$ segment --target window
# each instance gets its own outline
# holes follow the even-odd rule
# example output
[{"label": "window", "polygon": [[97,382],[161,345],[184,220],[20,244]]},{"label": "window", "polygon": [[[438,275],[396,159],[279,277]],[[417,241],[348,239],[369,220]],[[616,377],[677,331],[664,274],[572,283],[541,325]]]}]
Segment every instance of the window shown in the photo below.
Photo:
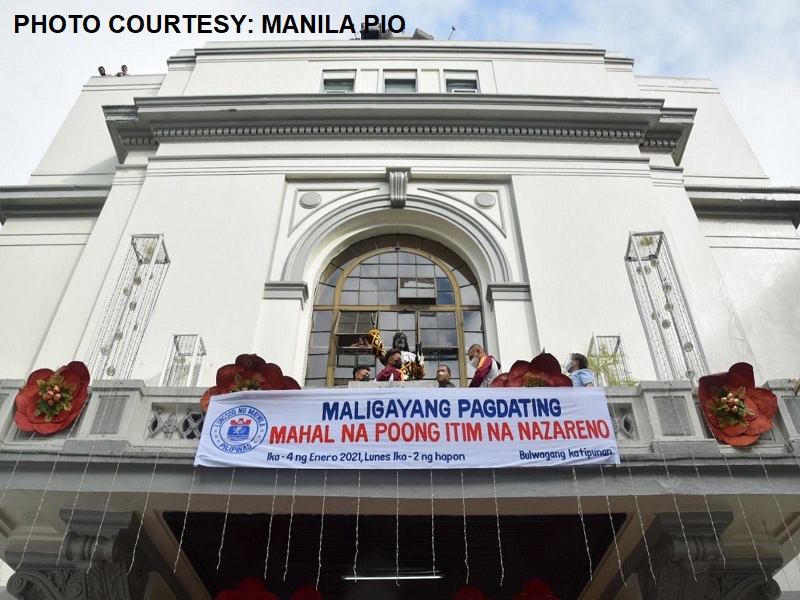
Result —
[{"label": "window", "polygon": [[385,347],[390,347],[395,332],[403,331],[411,348],[418,342],[422,343],[427,368],[426,379],[434,379],[436,366],[443,363],[450,368],[453,381],[467,384],[465,349],[474,343],[484,344],[483,322],[477,281],[468,266],[454,252],[435,242],[413,236],[387,235],[358,242],[334,259],[323,273],[317,287],[309,344],[305,387],[344,385],[351,379],[354,366],[365,366],[371,369],[373,378],[383,367],[372,354],[368,340],[369,329],[379,329]]},{"label": "window", "polygon": [[416,71],[411,70],[407,71],[384,71],[384,91],[387,93],[412,93],[417,91],[417,82]]},{"label": "window", "polygon": [[477,72],[471,71],[445,71],[445,75],[446,89],[447,93],[474,94],[478,94],[478,79]]},{"label": "window", "polygon": [[355,71],[325,71],[323,74],[323,92],[333,94],[353,93],[355,88]]}]

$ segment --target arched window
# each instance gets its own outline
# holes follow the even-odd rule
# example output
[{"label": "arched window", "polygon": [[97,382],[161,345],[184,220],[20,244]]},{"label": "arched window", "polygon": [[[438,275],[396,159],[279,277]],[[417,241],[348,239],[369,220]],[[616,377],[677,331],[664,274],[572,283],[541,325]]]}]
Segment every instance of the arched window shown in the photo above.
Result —
[{"label": "arched window", "polygon": [[373,378],[383,368],[371,353],[367,338],[368,330],[378,328],[385,346],[390,348],[395,331],[405,332],[412,350],[417,342],[422,343],[426,364],[426,379],[435,379],[437,365],[445,363],[451,370],[451,379],[457,385],[466,385],[465,350],[474,343],[484,344],[483,325],[479,289],[475,277],[462,259],[439,243],[409,235],[386,235],[358,242],[341,253],[326,268],[317,286],[310,339],[305,387],[346,386],[356,365],[369,367]]}]

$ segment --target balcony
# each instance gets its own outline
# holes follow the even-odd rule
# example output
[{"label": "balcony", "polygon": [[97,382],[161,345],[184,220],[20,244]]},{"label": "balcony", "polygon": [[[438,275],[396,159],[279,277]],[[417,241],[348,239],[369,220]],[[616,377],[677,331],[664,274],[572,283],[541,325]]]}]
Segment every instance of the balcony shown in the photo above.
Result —
[{"label": "balcony", "polygon": [[[141,380],[99,380],[94,382],[83,413],[72,428],[50,436],[20,431],[14,423],[15,395],[24,384],[24,380],[0,380],[0,442],[3,453],[16,452],[118,458],[147,460],[156,453],[188,462],[193,459],[201,433],[204,416],[198,401],[206,388],[146,386]],[[764,386],[776,394],[779,406],[772,430],[763,434],[754,447],[759,451],[739,450],[717,442],[709,432],[699,408],[696,391],[688,381],[641,382],[635,387],[614,387],[606,389],[609,409],[615,429],[616,439],[623,462],[639,463],[722,458],[727,455],[743,461],[761,457],[793,459],[800,455],[800,396],[795,395],[792,379],[769,380]]]}]

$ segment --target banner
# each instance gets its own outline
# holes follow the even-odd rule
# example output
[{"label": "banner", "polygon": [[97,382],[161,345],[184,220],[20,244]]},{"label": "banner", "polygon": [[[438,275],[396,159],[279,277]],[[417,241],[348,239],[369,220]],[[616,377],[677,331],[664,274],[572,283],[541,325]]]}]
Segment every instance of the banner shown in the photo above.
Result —
[{"label": "banner", "polygon": [[206,415],[194,465],[214,467],[250,467],[306,469],[432,469],[530,467],[596,464],[619,464],[618,450],[603,388],[390,388],[315,389],[278,391],[246,391],[213,397]]}]

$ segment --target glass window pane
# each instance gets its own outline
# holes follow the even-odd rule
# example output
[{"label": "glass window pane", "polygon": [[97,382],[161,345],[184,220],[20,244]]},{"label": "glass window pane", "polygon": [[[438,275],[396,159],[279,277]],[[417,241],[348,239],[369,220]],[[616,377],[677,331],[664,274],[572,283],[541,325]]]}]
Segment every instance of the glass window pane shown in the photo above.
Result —
[{"label": "glass window pane", "polygon": [[457,331],[454,329],[439,329],[439,346],[458,347],[457,335]]},{"label": "glass window pane", "polygon": [[[408,333],[416,330],[416,316],[414,313],[406,312],[402,312],[398,314],[398,330]],[[410,344],[410,338],[409,341]]]},{"label": "glass window pane", "polygon": [[464,323],[464,330],[473,332],[482,330],[482,322],[481,313],[478,311],[464,311],[463,315]]},{"label": "glass window pane", "polygon": [[470,284],[475,283],[470,277],[469,280],[465,274],[469,272],[465,265],[464,267],[457,268],[452,271],[453,274],[457,283],[461,287]]},{"label": "glass window pane", "polygon": [[333,304],[334,298],[334,294],[335,288],[331,286],[323,284],[320,284],[317,291],[316,303],[322,305],[329,305]]},{"label": "glass window pane", "polygon": [[397,253],[393,252],[387,252],[379,255],[379,260],[380,264],[397,264]]},{"label": "glass window pane", "polygon": [[377,277],[379,273],[379,269],[378,265],[362,265],[361,269],[362,271],[362,276],[367,277]]},{"label": "glass window pane", "polygon": [[438,291],[445,291],[449,292],[453,290],[452,285],[449,279],[445,277],[440,277],[436,276],[436,287]]},{"label": "glass window pane", "polygon": [[378,303],[378,293],[375,291],[361,291],[359,297],[360,295],[360,300],[359,304],[364,305],[374,305]]},{"label": "glass window pane", "polygon": [[312,333],[311,338],[311,348],[328,348],[330,344],[330,331],[324,331],[322,332],[316,332]]},{"label": "glass window pane", "polygon": [[421,332],[421,338],[423,347],[438,346],[438,341],[437,330],[423,329]]},{"label": "glass window pane", "polygon": [[437,324],[440,329],[450,328],[454,330],[456,326],[455,313],[451,312],[440,312],[436,313],[437,317]]},{"label": "glass window pane", "polygon": [[425,265],[423,264],[417,264],[417,277],[426,277],[433,278],[435,273],[434,270],[434,265],[430,264]]},{"label": "glass window pane", "polygon": [[437,296],[437,305],[455,305],[455,298],[454,293],[450,292],[440,292]]},{"label": "glass window pane", "polygon": [[481,332],[465,332],[464,336],[465,340],[465,351],[474,344],[484,345],[483,336]]},{"label": "glass window pane", "polygon": [[385,279],[380,279],[376,280],[378,283],[378,290],[383,291],[395,291],[397,288],[397,278],[387,278]]},{"label": "glass window pane", "polygon": [[351,291],[359,289],[359,278],[351,275],[343,282],[342,289],[343,290]]},{"label": "glass window pane", "polygon": [[411,253],[405,252],[397,252],[398,264],[415,264],[415,255]]},{"label": "glass window pane", "polygon": [[315,310],[312,317],[312,330],[317,331],[325,330],[330,331],[332,324],[332,311],[327,310],[323,311]]},{"label": "glass window pane", "polygon": [[414,277],[416,273],[416,269],[415,265],[408,265],[402,264],[398,266],[398,275],[401,277]]},{"label": "glass window pane", "polygon": [[358,292],[344,291],[341,295],[341,303],[347,305],[356,305],[358,302]]},{"label": "glass window pane", "polygon": [[350,367],[351,369],[355,366],[356,360],[356,355],[351,353],[339,352],[337,355],[337,360],[336,367]]},{"label": "glass window pane", "polygon": [[384,329],[397,330],[397,313],[389,311],[382,311],[380,314],[380,328]]},{"label": "glass window pane", "polygon": [[327,353],[322,355],[313,355],[309,357],[307,377],[317,378],[326,376],[328,357]]},{"label": "glass window pane", "polygon": [[378,300],[379,304],[386,305],[393,305],[397,304],[397,296],[396,292],[378,292]]},{"label": "glass window pane", "polygon": [[467,305],[480,305],[480,299],[478,291],[475,286],[468,285],[460,288],[461,296],[461,300],[462,304]]},{"label": "glass window pane", "polygon": [[437,329],[437,318],[436,313],[430,312],[421,312],[420,315],[420,328],[425,329]]},{"label": "glass window pane", "polygon": [[379,268],[379,273],[380,277],[396,277],[398,268],[396,264],[381,264]]},{"label": "glass window pane", "polygon": [[374,265],[379,263],[379,255],[375,255],[364,260],[361,264],[364,265]]},{"label": "glass window pane", "polygon": [[324,275],[322,276],[321,281],[329,285],[333,285],[335,286],[343,272],[340,268],[338,268],[331,264],[325,271]]},{"label": "glass window pane", "polygon": [[378,279],[370,278],[362,278],[360,281],[360,291],[377,291],[378,287]]}]

